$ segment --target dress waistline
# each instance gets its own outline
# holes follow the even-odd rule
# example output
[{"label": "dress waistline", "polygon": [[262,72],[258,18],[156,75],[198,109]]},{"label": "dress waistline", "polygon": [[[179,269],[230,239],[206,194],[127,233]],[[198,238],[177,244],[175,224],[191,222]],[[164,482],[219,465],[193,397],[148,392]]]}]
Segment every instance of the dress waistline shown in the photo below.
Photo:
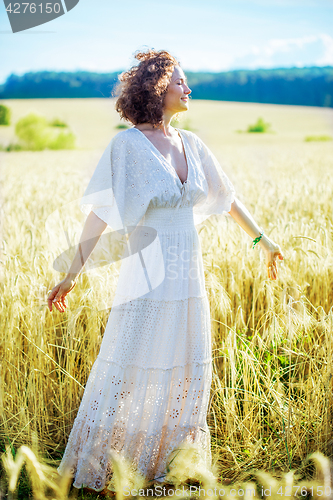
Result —
[{"label": "dress waistline", "polygon": [[191,230],[195,229],[193,211],[193,206],[179,206],[177,207],[153,207],[148,209],[142,221],[142,225],[155,228],[157,230],[169,230],[171,231],[179,229],[186,230]]}]

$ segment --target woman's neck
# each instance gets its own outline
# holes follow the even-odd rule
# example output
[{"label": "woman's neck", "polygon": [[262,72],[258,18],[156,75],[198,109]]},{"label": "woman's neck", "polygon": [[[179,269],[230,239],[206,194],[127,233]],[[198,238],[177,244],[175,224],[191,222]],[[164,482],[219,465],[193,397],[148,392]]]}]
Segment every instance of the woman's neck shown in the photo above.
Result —
[{"label": "woman's neck", "polygon": [[157,131],[162,131],[165,136],[171,136],[172,134],[173,129],[170,124],[171,124],[172,116],[165,116],[164,114],[162,123],[159,126],[155,127],[150,123],[149,122],[136,125],[136,129],[137,128],[142,131],[146,130]]}]

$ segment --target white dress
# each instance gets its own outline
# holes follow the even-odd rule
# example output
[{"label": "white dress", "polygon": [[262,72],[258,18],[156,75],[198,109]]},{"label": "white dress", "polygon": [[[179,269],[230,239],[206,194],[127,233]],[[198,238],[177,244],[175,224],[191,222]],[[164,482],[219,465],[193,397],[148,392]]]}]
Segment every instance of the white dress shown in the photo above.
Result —
[{"label": "white dress", "polygon": [[129,239],[129,249],[122,262],[116,293],[99,352],[88,379],[82,401],[71,431],[59,471],[71,470],[75,487],[87,486],[98,491],[103,489],[113,474],[108,450],[120,451],[148,480],[163,481],[171,455],[184,441],[197,444],[208,467],[211,463],[210,434],[206,421],[211,382],[211,332],[209,302],[206,291],[200,242],[196,226],[212,214],[222,214],[228,212],[234,199],[234,188],[211,152],[195,134],[184,130],[177,130],[183,142],[188,168],[188,179],[182,184],[175,170],[140,130],[132,128],[117,134],[110,142],[96,168],[80,204],[82,211],[88,215],[91,209],[114,230],[134,228]]}]

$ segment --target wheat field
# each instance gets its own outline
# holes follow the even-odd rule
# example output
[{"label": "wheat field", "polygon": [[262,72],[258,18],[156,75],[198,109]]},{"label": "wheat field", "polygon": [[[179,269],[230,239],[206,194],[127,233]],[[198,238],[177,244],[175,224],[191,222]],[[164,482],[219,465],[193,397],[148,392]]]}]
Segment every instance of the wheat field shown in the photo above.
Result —
[{"label": "wheat field", "polygon": [[[252,241],[230,217],[213,216],[198,227],[203,253],[207,289],[211,308],[214,370],[208,421],[211,430],[213,459],[222,477],[235,481],[249,481],[256,470],[266,471],[276,476],[294,469],[301,478],[310,478],[314,470],[308,458],[311,453],[320,452],[330,459],[333,449],[332,414],[333,284],[333,142],[305,142],[305,136],[333,135],[333,109],[223,102],[192,101],[188,112],[178,125],[196,132],[211,149],[234,184],[238,196],[267,234],[281,246],[285,259],[279,266],[279,277],[275,283],[267,279],[265,264],[260,250],[251,248]],[[2,451],[9,443],[12,450],[38,442],[38,452],[48,464],[55,465],[61,456],[91,368],[98,352],[115,291],[120,261],[93,269],[81,275],[77,285],[68,297],[68,310],[63,314],[49,311],[46,304],[47,291],[65,276],[53,267],[54,261],[80,234],[84,219],[75,201],[80,198],[100,156],[120,123],[112,99],[49,99],[45,100],[8,100],[3,102],[12,109],[13,123],[31,111],[65,120],[77,136],[77,149],[68,151],[0,152],[1,175],[1,336],[0,439]],[[239,133],[261,116],[272,125],[272,134]],[[111,255],[116,260],[125,242],[120,239],[110,248],[102,248],[97,258],[104,259]],[[14,140],[14,128],[0,126],[0,144],[5,145]]]}]

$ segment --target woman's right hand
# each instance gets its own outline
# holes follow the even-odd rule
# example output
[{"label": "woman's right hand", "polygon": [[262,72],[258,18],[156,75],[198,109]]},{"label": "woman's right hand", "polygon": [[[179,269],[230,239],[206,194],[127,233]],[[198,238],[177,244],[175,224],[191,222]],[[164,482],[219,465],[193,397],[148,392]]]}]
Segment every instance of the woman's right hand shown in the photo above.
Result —
[{"label": "woman's right hand", "polygon": [[65,300],[68,293],[74,288],[76,284],[76,280],[72,279],[66,278],[63,280],[51,290],[47,300],[50,312],[52,312],[52,303],[60,312],[64,312],[67,306]]}]

